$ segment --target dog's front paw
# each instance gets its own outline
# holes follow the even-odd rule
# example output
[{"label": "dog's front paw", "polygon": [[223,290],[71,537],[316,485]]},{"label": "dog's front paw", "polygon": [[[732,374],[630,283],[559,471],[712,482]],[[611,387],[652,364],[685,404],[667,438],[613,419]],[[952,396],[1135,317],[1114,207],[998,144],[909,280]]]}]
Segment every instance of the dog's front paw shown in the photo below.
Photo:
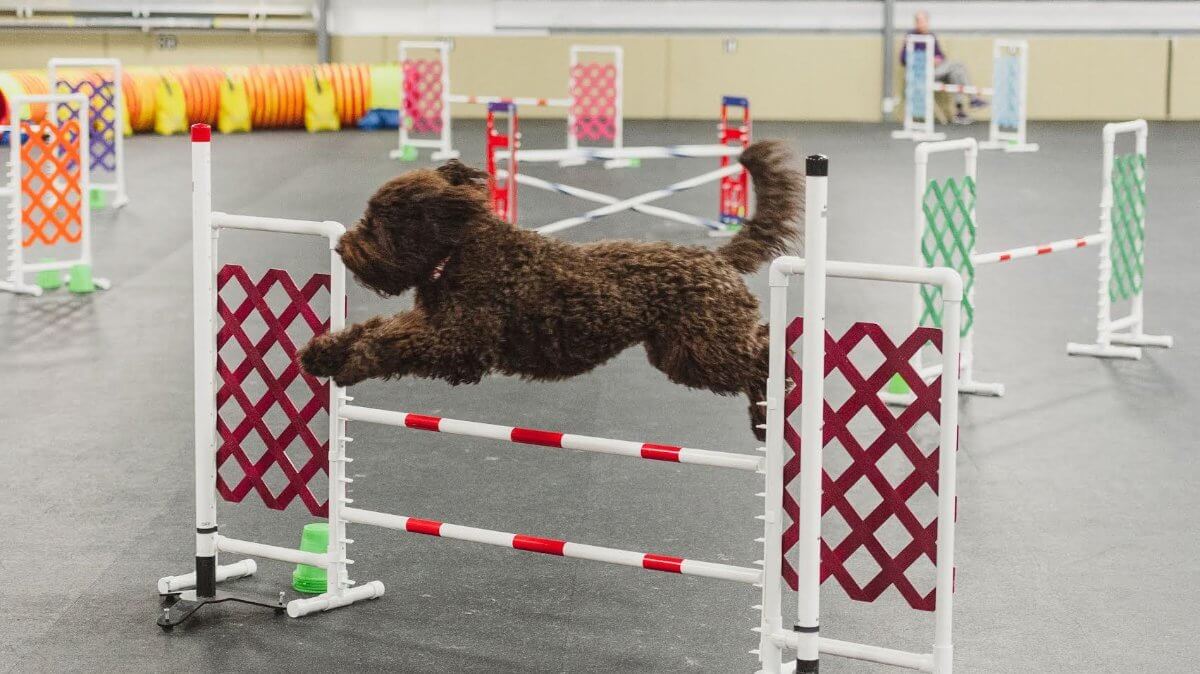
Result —
[{"label": "dog's front paw", "polygon": [[313,338],[299,353],[299,360],[304,370],[315,377],[336,377],[343,369],[349,357],[349,342],[341,340],[330,334],[324,334]]}]

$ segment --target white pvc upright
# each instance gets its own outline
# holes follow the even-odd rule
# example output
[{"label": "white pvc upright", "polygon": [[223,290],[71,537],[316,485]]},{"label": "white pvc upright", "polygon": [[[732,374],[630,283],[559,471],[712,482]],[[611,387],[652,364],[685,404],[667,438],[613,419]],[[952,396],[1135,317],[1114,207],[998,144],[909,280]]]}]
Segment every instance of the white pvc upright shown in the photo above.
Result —
[{"label": "white pvc upright", "polygon": [[[128,204],[129,200],[126,190],[124,146],[124,129],[126,110],[122,87],[122,67],[120,59],[110,58],[60,58],[50,58],[47,66],[50,93],[56,93],[58,82],[58,68],[95,68],[108,69],[111,73],[111,83],[113,94],[114,122],[113,120],[115,167],[112,180],[107,182],[93,181],[90,188],[112,193],[113,197],[111,204],[113,208],[119,208]],[[51,108],[51,119],[57,119]],[[90,146],[86,151],[90,154]]]},{"label": "white pvc upright", "polygon": [[[7,280],[0,280],[0,291],[39,296],[43,293],[41,286],[25,282],[25,275],[45,271],[61,271],[65,273],[76,265],[92,266],[91,233],[91,211],[88,197],[90,186],[90,163],[86,159],[90,138],[86,97],[81,94],[45,94],[12,97],[9,101],[11,113],[8,128],[10,142],[9,179],[7,186],[0,193],[9,197],[9,210],[7,228]],[[23,165],[22,158],[25,146],[30,140],[22,133],[21,124],[28,119],[21,116],[32,104],[61,105],[73,106],[80,131],[79,139],[80,175],[79,179],[80,237],[76,256],[45,262],[28,263],[24,258],[23,236],[25,227],[24,216]],[[98,289],[109,289],[110,283],[106,278],[94,277],[93,282]],[[61,122],[52,121],[56,126]]]},{"label": "white pvc upright", "polygon": [[[945,139],[945,133],[935,132],[935,118],[934,81],[935,61],[934,57],[935,39],[932,35],[907,35],[905,46],[905,94],[903,128],[892,132],[892,138],[922,141],[933,141]],[[923,113],[919,121],[914,113],[919,99]],[[920,75],[912,75],[918,58],[922,66]]]},{"label": "white pvc upright", "polygon": [[[400,72],[400,92],[398,140],[399,144],[397,149],[392,151],[389,156],[394,159],[411,157],[411,148],[432,148],[436,151],[430,156],[434,161],[459,157],[460,153],[453,148],[450,102],[450,62],[449,57],[450,43],[445,41],[400,41],[398,45],[398,57]],[[405,68],[411,50],[432,50],[436,52],[441,71],[440,76],[440,135],[435,138],[411,138],[407,116],[407,98],[408,92]]]},{"label": "white pvc upright", "polygon": [[1097,301],[1097,335],[1095,344],[1069,343],[1067,349],[1068,354],[1112,358],[1140,359],[1142,346],[1170,348],[1174,340],[1169,336],[1148,335],[1144,333],[1144,284],[1132,298],[1130,314],[1120,319],[1113,320],[1111,295],[1113,227],[1112,212],[1114,204],[1113,181],[1116,142],[1119,134],[1133,133],[1135,137],[1135,153],[1145,159],[1148,148],[1148,126],[1144,118],[1127,122],[1105,124],[1102,135],[1102,184],[1100,210],[1100,233],[1103,239],[1101,244]]},{"label": "white pvc upright", "polygon": [[[992,109],[989,124],[989,138],[978,145],[980,149],[1002,149],[1006,152],[1033,152],[1039,149],[1038,144],[1027,142],[1028,90],[1028,42],[1023,40],[996,39],[993,46],[993,64]],[[1015,59],[1016,68],[1010,68],[1008,59]],[[1016,97],[1015,102],[1009,97]]]}]

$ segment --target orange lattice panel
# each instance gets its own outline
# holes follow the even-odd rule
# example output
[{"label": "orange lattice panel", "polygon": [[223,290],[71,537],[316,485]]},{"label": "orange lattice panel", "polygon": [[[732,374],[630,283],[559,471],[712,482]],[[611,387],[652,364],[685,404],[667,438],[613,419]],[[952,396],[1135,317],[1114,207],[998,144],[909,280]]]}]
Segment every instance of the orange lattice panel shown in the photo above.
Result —
[{"label": "orange lattice panel", "polygon": [[60,241],[71,243],[79,243],[83,233],[83,217],[82,166],[80,160],[80,145],[81,131],[77,117],[60,123],[23,121],[21,125],[21,189],[23,197],[22,217],[27,233],[22,242],[24,247],[30,247],[37,242],[51,247]]}]

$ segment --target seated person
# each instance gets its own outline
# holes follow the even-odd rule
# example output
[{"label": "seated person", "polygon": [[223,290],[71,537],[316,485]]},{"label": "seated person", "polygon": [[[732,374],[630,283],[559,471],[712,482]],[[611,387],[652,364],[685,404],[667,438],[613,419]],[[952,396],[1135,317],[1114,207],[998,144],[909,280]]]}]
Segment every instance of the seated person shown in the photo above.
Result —
[{"label": "seated person", "polygon": [[[970,86],[969,78],[965,67],[961,62],[947,61],[941,47],[940,43],[930,30],[928,13],[921,9],[914,16],[914,28],[909,35],[928,35],[933,37],[934,53],[934,78],[937,82],[954,85]],[[956,93],[954,97],[956,113],[952,121],[957,124],[969,124],[973,121],[965,110],[964,101],[968,100],[964,94]],[[986,101],[973,95],[969,100],[970,108],[976,108],[987,105]],[[902,46],[900,54],[900,63],[906,67],[907,49]],[[924,51],[925,45],[918,43],[915,47],[915,51]]]}]

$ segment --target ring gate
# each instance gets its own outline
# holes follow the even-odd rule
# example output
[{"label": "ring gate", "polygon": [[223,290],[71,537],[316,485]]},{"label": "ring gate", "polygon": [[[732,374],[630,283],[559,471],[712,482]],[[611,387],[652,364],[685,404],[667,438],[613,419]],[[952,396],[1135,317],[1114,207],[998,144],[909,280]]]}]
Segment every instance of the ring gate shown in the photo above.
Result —
[{"label": "ring gate", "polygon": [[[206,125],[195,125],[192,132],[196,373],[196,571],[159,579],[159,592],[179,598],[159,615],[159,626],[173,628],[206,604],[232,601],[264,606],[298,617],[381,596],[386,589],[379,580],[357,585],[349,577],[347,524],[368,524],[411,533],[476,542],[544,554],[607,562],[655,571],[706,577],[755,585],[762,590],[758,654],[763,672],[812,671],[821,652],[935,672],[951,672],[950,620],[952,597],[955,451],[919,450],[906,429],[920,416],[939,419],[938,447],[957,447],[956,334],[923,327],[895,346],[874,324],[859,323],[839,339],[824,333],[824,276],[935,284],[942,288],[949,328],[953,328],[962,284],[952,271],[824,261],[825,158],[809,159],[809,259],[779,258],[771,268],[771,377],[768,383],[768,442],[764,456],[574,435],[355,406],[344,388],[308,376],[295,361],[297,324],[306,336],[341,328],[345,321],[345,270],[333,249],[344,228],[338,224],[222,214],[211,210],[211,133]],[[763,561],[744,567],[477,528],[353,507],[347,495],[347,422],[371,423],[519,443],[753,472],[764,476]],[[819,584],[830,575],[849,590],[853,581],[844,578],[844,557],[858,547],[881,559],[878,577],[848,594],[867,602],[894,586],[912,607],[936,612],[934,653],[914,653],[818,636]],[[256,492],[270,508],[283,509],[299,500],[313,515],[329,519],[328,552],[321,554],[231,538],[217,532],[216,498],[239,502]],[[327,240],[330,272],[299,281],[276,269],[256,278],[238,265],[217,266],[216,242],[222,228],[318,236]],[[217,583],[256,573],[253,560],[218,565],[219,553],[249,555],[326,569],[329,589],[321,596],[284,601],[217,590]],[[820,432],[846,437],[846,405],[890,416],[889,431],[859,450],[855,465],[835,480],[825,473],[822,495]],[[842,407],[801,405],[800,389],[820,399],[827,372],[857,373],[848,354],[863,340],[874,341],[885,361],[858,383],[856,394]],[[858,480],[877,485],[881,504],[855,517],[863,523],[842,543],[822,539],[820,509],[855,512],[842,491]],[[894,417],[874,393],[896,373],[924,392],[920,402]],[[910,350],[928,344],[939,348],[950,375],[925,385],[907,365]],[[878,453],[898,448],[911,464],[910,473],[895,485],[875,484],[883,476],[870,468]],[[875,538],[883,520],[905,519],[911,541],[894,557]],[[787,289],[793,275],[805,275],[805,313],[813,318],[807,327],[798,319],[788,326]],[[920,487],[935,493],[938,516],[930,523],[915,522],[906,502]],[[911,589],[904,572],[918,557],[938,565],[935,589]],[[784,629],[780,594],[785,581],[800,590],[799,628]],[[242,440],[258,433],[267,449],[261,457],[247,457]],[[288,423],[276,433],[262,419],[272,408],[282,408]],[[280,371],[274,372],[263,355],[278,345],[289,358]],[[268,327],[261,337],[251,338],[243,324],[257,314]],[[273,491],[263,476],[276,467],[288,477],[286,486]],[[318,495],[308,488],[309,479],[322,472],[327,474],[328,494]],[[322,411],[328,414],[328,439],[321,440],[310,424]],[[229,363],[220,347],[236,341],[246,359]],[[804,340],[803,369],[788,353],[785,345]],[[265,392],[255,400],[244,384],[250,377],[262,378]],[[800,648],[800,663],[783,663],[782,648]],[[799,407],[804,417],[798,435],[787,417]],[[312,302],[324,290],[330,295],[326,314]],[[302,461],[290,459],[287,446],[299,444]],[[271,294],[284,296],[283,306],[271,307]],[[799,497],[793,500],[787,485],[800,483]],[[241,478],[231,478],[226,468],[236,463]],[[800,551],[798,564],[787,559],[792,547]],[[785,447],[815,449],[788,456]],[[803,384],[786,391],[788,376]],[[239,290],[241,301],[229,299],[227,290]],[[298,387],[304,394],[295,400],[287,392]]]},{"label": "ring gate", "polygon": [[[960,392],[998,397],[1005,393],[1004,384],[979,382],[974,379],[974,338],[977,309],[975,291],[977,267],[1093,246],[1099,249],[1099,273],[1097,299],[1097,335],[1094,343],[1068,343],[1067,354],[1110,358],[1141,359],[1143,346],[1171,348],[1172,337],[1144,334],[1145,213],[1145,167],[1148,127],[1144,120],[1106,124],[1103,131],[1103,163],[1099,231],[1074,238],[983,254],[976,251],[977,222],[975,205],[977,185],[977,147],[974,138],[919,144],[915,151],[914,262],[928,267],[943,266],[954,269],[963,277],[964,289],[961,324],[962,354]],[[924,286],[913,292],[913,325],[941,327],[944,316],[937,302],[937,291]],[[940,180],[928,180],[928,162],[931,154],[963,152],[964,175]],[[1116,141],[1121,134],[1134,134],[1135,146],[1133,153],[1116,154]],[[890,386],[889,402],[904,404],[910,397],[905,385]],[[922,367],[919,353],[913,363],[925,377],[937,376],[941,366]],[[1131,313],[1119,319],[1112,318],[1113,303],[1127,302]]]},{"label": "ring gate", "polygon": [[[103,206],[103,199],[93,195],[112,194],[112,208],[122,208],[129,200],[126,190],[124,150],[124,126],[126,122],[126,111],[122,88],[122,67],[119,59],[105,58],[50,58],[47,65],[50,93],[80,93],[88,98],[88,121],[90,128],[88,151],[92,181],[89,199],[95,209]],[[50,115],[57,114],[51,105]]]},{"label": "ring gate", "polygon": [[[88,99],[81,94],[50,94],[12,97],[8,132],[11,148],[6,185],[0,189],[0,196],[8,196],[6,255],[6,280],[0,280],[0,291],[40,296],[44,289],[58,288],[65,280],[73,292],[88,292],[111,287],[105,278],[92,277],[91,231],[91,211],[88,199],[90,184],[89,162],[80,160],[89,144]],[[36,105],[46,105],[56,112],[36,121],[25,116]],[[29,274],[36,274],[36,283],[26,282]],[[30,256],[38,258],[36,262],[27,261]]]},{"label": "ring gate", "polygon": [[571,45],[566,98],[513,97],[492,95],[463,95],[451,93],[449,52],[452,44],[447,41],[401,41],[397,47],[401,71],[399,146],[389,154],[390,158],[409,161],[417,159],[420,148],[433,148],[431,158],[435,161],[460,157],[460,152],[454,148],[452,138],[451,103],[478,104],[510,103],[516,105],[565,109],[567,114],[566,149],[572,152],[584,147],[604,147],[615,149],[623,148],[623,49],[617,46]]},{"label": "ring gate", "polygon": [[[517,104],[510,102],[488,103],[485,150],[489,185],[494,213],[516,225],[518,184],[606,205],[579,215],[536,227],[534,231],[544,234],[557,232],[628,210],[663,219],[706,228],[712,236],[731,236],[740,226],[748,212],[749,174],[735,159],[750,145],[750,117],[748,100],[742,97],[724,96],[722,102],[717,145],[644,146],[615,148],[581,148],[562,150],[521,150]],[[540,163],[558,162],[562,166],[571,166],[592,161],[604,161],[606,166],[626,166],[644,159],[719,157],[719,169],[633,197],[622,199],[571,185],[549,181],[522,173],[518,169],[519,162]],[[649,203],[714,181],[719,181],[719,219],[715,220],[656,206]],[[731,109],[741,109],[741,121],[735,127],[729,124]],[[499,168],[502,161],[508,168]]]},{"label": "ring gate", "polygon": [[946,138],[945,134],[935,130],[936,116],[935,93],[940,92],[990,97],[992,108],[988,139],[978,145],[982,149],[1002,149],[1007,152],[1032,152],[1038,150],[1038,144],[1026,142],[1028,83],[1028,43],[1023,40],[995,40],[993,46],[993,86],[989,88],[941,83],[935,80],[935,36],[911,34],[906,37],[905,48],[904,111],[903,128],[892,132],[892,138],[922,141],[940,141]]}]

